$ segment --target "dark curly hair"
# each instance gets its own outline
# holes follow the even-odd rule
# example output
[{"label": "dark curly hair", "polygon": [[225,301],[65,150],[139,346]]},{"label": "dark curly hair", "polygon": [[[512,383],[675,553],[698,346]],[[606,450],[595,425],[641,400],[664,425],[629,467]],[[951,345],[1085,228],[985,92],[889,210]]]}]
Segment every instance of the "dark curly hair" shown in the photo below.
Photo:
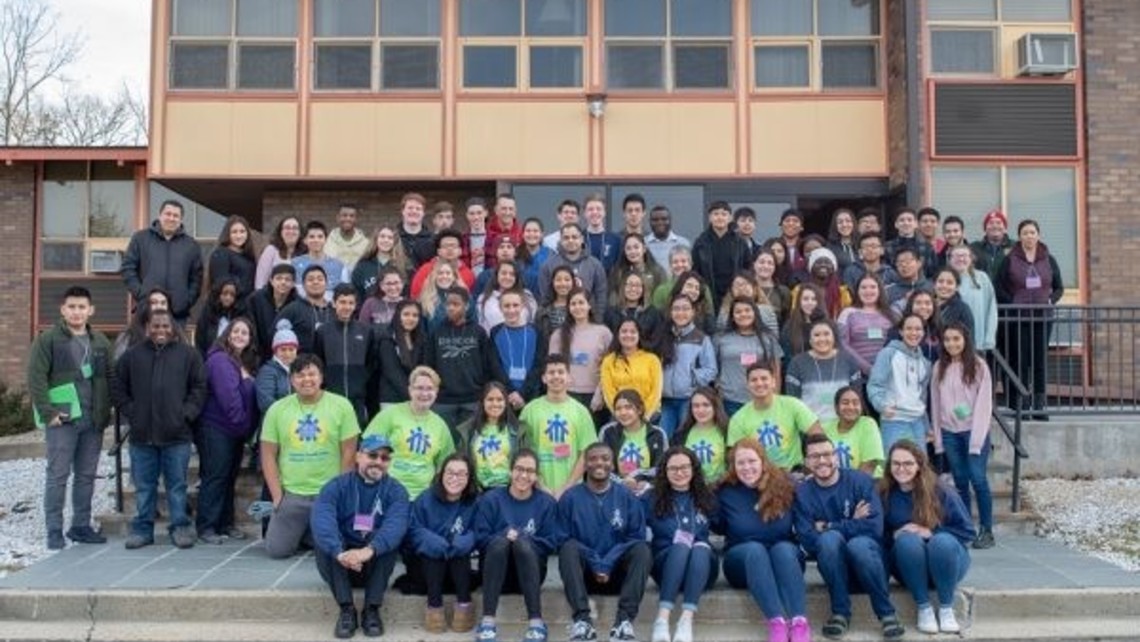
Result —
[{"label": "dark curly hair", "polygon": [[666,450],[657,469],[653,487],[654,491],[653,513],[658,517],[664,517],[674,512],[675,493],[668,479],[668,462],[675,455],[685,456],[689,461],[692,471],[690,490],[695,508],[706,515],[710,515],[716,508],[716,498],[704,478],[700,463],[696,455],[685,446],[673,446]]}]

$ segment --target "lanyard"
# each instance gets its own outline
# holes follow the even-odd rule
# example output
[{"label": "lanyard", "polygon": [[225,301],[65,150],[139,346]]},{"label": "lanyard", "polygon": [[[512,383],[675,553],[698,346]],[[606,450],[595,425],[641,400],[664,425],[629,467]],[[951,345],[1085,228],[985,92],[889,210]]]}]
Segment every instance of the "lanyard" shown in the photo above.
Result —
[{"label": "lanyard", "polygon": [[[530,335],[528,329],[525,325],[518,328],[504,327],[506,338],[508,345],[508,355],[509,369],[513,371],[516,367],[525,371],[526,369],[526,362],[527,346]],[[515,358],[515,351],[512,336],[514,330],[521,330],[523,335],[522,340],[522,351],[519,356],[520,362],[516,365]]]}]

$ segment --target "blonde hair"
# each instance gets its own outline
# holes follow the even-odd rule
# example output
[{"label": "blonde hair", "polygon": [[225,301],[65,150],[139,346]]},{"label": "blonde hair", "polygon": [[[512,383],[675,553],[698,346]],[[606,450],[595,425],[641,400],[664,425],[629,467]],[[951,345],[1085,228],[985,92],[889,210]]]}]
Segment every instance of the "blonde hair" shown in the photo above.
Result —
[{"label": "blonde hair", "polygon": [[457,265],[437,259],[424,283],[419,297],[419,301],[426,318],[433,318],[436,310],[441,304],[440,293],[436,280],[441,269],[445,266],[451,269],[454,281],[451,287],[459,287],[467,291],[466,283],[460,278]]},{"label": "blonde hair", "polygon": [[408,378],[409,386],[413,385],[416,380],[423,377],[427,378],[438,388],[441,383],[441,379],[438,373],[430,367],[425,365],[421,365],[415,367],[409,374]]}]

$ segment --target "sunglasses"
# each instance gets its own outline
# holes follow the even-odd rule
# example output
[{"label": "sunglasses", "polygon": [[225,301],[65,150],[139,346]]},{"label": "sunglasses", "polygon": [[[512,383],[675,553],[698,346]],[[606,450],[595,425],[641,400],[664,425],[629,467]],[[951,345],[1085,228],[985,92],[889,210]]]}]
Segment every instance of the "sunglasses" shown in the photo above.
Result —
[{"label": "sunglasses", "polygon": [[371,460],[390,461],[391,459],[391,454],[388,452],[369,452],[365,453],[366,457]]}]

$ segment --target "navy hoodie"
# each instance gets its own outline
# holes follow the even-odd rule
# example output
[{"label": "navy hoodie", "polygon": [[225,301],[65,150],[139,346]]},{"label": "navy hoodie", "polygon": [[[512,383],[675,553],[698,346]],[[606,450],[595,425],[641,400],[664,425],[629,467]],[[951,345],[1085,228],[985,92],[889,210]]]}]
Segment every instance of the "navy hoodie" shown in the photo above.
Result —
[{"label": "navy hoodie", "polygon": [[[794,505],[795,525],[803,550],[813,556],[819,553],[819,534],[815,529],[815,522],[820,521],[828,523],[827,529],[837,531],[849,540],[857,536],[867,536],[881,542],[883,531],[883,511],[879,495],[876,491],[874,481],[869,475],[857,470],[838,469],[839,480],[830,487],[822,487],[812,479],[808,479],[798,485]],[[860,501],[865,501],[872,507],[869,516],[859,519],[852,517]]]},{"label": "navy hoodie", "polygon": [[[316,548],[324,554],[333,557],[346,550],[370,546],[379,555],[397,550],[407,531],[409,523],[409,506],[408,493],[399,482],[387,475],[377,482],[371,483],[354,470],[332,479],[323,487],[311,509],[310,526]],[[354,530],[355,515],[370,513],[373,517],[373,530],[366,533]]]},{"label": "navy hoodie", "polygon": [[425,346],[424,363],[441,374],[442,379],[437,402],[443,404],[469,403],[478,400],[486,384],[493,379],[502,382],[501,376],[495,376],[502,372],[498,357],[482,327],[475,323],[465,321],[462,325],[456,325],[450,321],[446,321],[432,331]]},{"label": "navy hoodie", "polygon": [[511,496],[507,486],[487,491],[479,500],[475,515],[476,546],[482,551],[494,538],[504,536],[509,529],[513,528],[520,532],[520,537],[531,541],[539,558],[546,558],[560,545],[562,537],[558,523],[557,504],[551,495],[537,489],[525,500],[518,500]]},{"label": "navy hoodie", "polygon": [[592,572],[610,574],[621,557],[634,545],[645,540],[645,519],[642,507],[637,498],[623,484],[610,482],[608,488],[601,493],[595,493],[586,483],[576,484],[564,493],[558,504],[559,519],[565,529],[567,538],[576,540],[587,565]]},{"label": "navy hoodie", "polygon": [[651,547],[655,557],[672,546],[676,532],[682,530],[692,533],[694,537],[694,543],[709,543],[711,517],[695,509],[691,492],[673,492],[672,509],[664,516],[655,515],[656,492],[651,489],[640,497],[647,524],[651,533]]},{"label": "navy hoodie", "polygon": [[[976,535],[973,522],[959,495],[940,485],[936,489],[936,494],[941,505],[942,515],[941,523],[933,529],[933,533],[947,532],[966,545],[972,542]],[[913,497],[911,492],[896,489],[887,496],[884,519],[885,539],[888,546],[892,545],[894,540],[893,534],[899,528],[912,521],[913,511]]]},{"label": "navy hoodie", "polygon": [[475,545],[475,535],[473,529],[474,516],[477,502],[475,500],[450,502],[440,498],[433,487],[426,492],[421,493],[411,506],[411,523],[408,535],[413,552],[423,557],[434,559],[451,559],[469,556]]},{"label": "navy hoodie", "polygon": [[712,527],[714,531],[726,535],[726,550],[738,544],[749,542],[758,542],[768,547],[783,541],[795,541],[793,530],[793,513],[790,509],[769,523],[761,519],[758,508],[760,497],[759,491],[739,483],[734,484],[724,483],[717,490],[718,509],[713,518]]}]

